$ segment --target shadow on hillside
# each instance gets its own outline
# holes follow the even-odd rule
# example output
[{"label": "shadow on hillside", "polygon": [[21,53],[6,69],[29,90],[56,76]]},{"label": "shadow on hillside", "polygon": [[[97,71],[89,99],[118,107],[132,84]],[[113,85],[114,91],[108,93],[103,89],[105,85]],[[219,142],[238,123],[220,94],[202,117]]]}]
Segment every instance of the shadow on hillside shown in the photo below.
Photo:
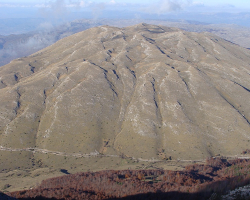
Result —
[{"label": "shadow on hillside", "polygon": [[[160,200],[184,200],[182,199],[189,200],[206,200],[210,197],[203,196],[205,195],[202,193],[193,193],[195,194],[176,192],[169,192],[165,193],[160,192],[156,193],[151,193],[134,195],[121,198],[110,198],[106,200],[157,200],[155,199]],[[20,200],[58,200],[60,199],[54,198],[36,197],[34,198],[17,198]],[[59,200],[65,200],[63,199],[65,198],[61,199]],[[93,199],[95,199],[94,197]]]},{"label": "shadow on hillside", "polygon": [[207,200],[212,196],[213,196],[212,200],[220,199],[221,194],[225,194],[227,192],[236,188],[244,186],[250,184],[250,180],[249,178],[245,179],[243,177],[239,176],[238,177],[234,177],[226,180],[218,181],[215,182],[211,184],[206,185],[204,188],[200,189],[200,192],[195,193],[175,192],[168,192],[164,193],[160,192],[143,194],[133,195],[122,198],[112,198],[108,200],[112,200],[141,200],[156,200],[154,199],[161,200],[184,200],[182,199],[189,200]]},{"label": "shadow on hillside", "polygon": [[192,193],[173,192],[161,193],[163,192],[159,192],[157,193],[153,193],[141,194],[130,196],[129,196],[122,198],[118,198],[108,199],[111,200],[119,199],[122,200],[159,200],[196,200],[202,200],[202,199],[206,200],[211,196],[204,196],[204,194],[202,193],[196,193],[190,194]]},{"label": "shadow on hillside", "polygon": [[[121,198],[110,198],[106,200],[157,200],[155,199],[160,200],[184,200],[182,199],[189,200],[207,200],[211,195],[210,196],[206,195],[203,193],[195,193],[191,194],[189,193],[173,192],[161,193],[163,192],[160,192],[156,193],[151,193],[134,195]],[[20,200],[59,200],[56,198],[50,198],[40,197],[36,197],[34,198],[17,198]],[[60,199],[63,200],[65,199]],[[93,199],[95,199],[94,197]]]},{"label": "shadow on hillside", "polygon": [[40,197],[30,198],[18,198],[18,200],[64,200],[64,199],[50,198],[43,197],[39,196]]},{"label": "shadow on hillside", "polygon": [[71,174],[67,171],[69,170],[63,169],[60,170],[60,171],[65,174]]},{"label": "shadow on hillside", "polygon": [[[161,200],[208,200],[213,194],[213,200],[220,199],[220,194],[224,194],[230,190],[243,186],[250,184],[250,179],[243,176],[236,176],[231,178],[225,179],[208,184],[204,185],[198,185],[193,186],[200,192],[192,193],[188,193],[190,187],[186,187],[188,192],[178,192],[179,191],[171,192],[161,192],[168,188],[161,188],[162,191],[159,190],[155,192],[151,192],[142,194],[132,195],[120,198],[110,198],[108,199],[104,197],[98,196],[98,191],[91,191],[92,195],[85,198],[90,200],[95,199],[118,200],[156,200],[154,199]],[[66,193],[63,189],[62,193],[63,192],[66,198],[58,199],[60,198],[50,198],[41,196],[28,198],[27,197],[17,198],[20,200],[58,200],[71,199],[71,195],[74,194],[74,197],[76,197],[77,190]],[[51,188],[49,196],[53,196],[53,189]],[[89,194],[89,191],[84,191],[84,193]],[[176,185],[178,189],[178,183],[172,183]]]},{"label": "shadow on hillside", "polygon": [[1,192],[0,193],[0,199],[3,200],[17,200],[17,199],[9,196]]}]

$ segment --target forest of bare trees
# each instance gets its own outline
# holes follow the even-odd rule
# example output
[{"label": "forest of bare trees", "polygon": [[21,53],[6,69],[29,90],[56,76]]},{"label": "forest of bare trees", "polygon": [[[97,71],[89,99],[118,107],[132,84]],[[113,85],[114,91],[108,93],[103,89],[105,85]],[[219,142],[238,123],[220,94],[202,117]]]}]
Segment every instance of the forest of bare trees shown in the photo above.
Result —
[{"label": "forest of bare trees", "polygon": [[111,170],[96,172],[85,172],[44,180],[41,185],[34,189],[9,193],[9,196],[24,200],[33,199],[63,199],[67,200],[80,199],[151,199],[197,199],[207,199],[213,195],[214,199],[227,192],[236,188],[250,183],[250,160],[239,159],[233,160],[228,160],[221,158],[209,158],[205,164],[196,164],[188,166],[182,171],[158,170]]}]

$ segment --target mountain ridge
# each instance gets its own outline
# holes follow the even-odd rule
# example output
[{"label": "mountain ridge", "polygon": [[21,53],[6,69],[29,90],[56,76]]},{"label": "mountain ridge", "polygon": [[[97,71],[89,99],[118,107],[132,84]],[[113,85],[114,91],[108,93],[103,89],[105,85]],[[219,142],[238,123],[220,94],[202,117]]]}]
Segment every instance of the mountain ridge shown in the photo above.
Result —
[{"label": "mountain ridge", "polygon": [[209,32],[232,42],[248,49],[250,45],[249,37],[250,33],[250,29],[246,27],[243,27],[231,24],[232,25],[220,24],[206,24],[200,22],[188,21],[169,20],[165,21],[159,20],[110,20],[106,19],[98,20],[94,20],[80,19],[82,20],[77,20],[55,27],[46,28],[31,32],[23,33],[23,34],[0,36],[0,67],[8,63],[12,60],[16,58],[27,56],[52,44],[61,39],[65,37],[92,27],[103,25],[108,25],[121,28],[137,24],[143,21],[149,24],[153,24],[157,25],[180,28],[186,31],[195,32]]}]

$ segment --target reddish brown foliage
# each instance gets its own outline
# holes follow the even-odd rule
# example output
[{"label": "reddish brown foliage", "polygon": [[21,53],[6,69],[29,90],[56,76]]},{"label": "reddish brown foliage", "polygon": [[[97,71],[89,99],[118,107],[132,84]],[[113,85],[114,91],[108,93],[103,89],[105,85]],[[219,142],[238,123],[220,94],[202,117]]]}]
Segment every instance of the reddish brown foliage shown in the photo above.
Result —
[{"label": "reddish brown foliage", "polygon": [[168,196],[168,199],[176,199],[180,198],[191,199],[207,199],[213,193],[223,193],[228,190],[243,185],[248,184],[250,179],[250,160],[241,160],[239,159],[230,161],[220,158],[211,158],[206,161],[206,164],[202,165],[195,164],[186,167],[185,171],[153,170],[129,170],[117,171],[111,170],[96,172],[89,172],[79,173],[72,175],[68,175],[43,181],[39,187],[35,189],[24,191],[11,193],[8,195],[21,199],[25,199],[43,197],[49,199],[65,199],[69,200],[74,199],[108,199],[115,198],[140,199],[138,198],[147,199],[164,199]]}]

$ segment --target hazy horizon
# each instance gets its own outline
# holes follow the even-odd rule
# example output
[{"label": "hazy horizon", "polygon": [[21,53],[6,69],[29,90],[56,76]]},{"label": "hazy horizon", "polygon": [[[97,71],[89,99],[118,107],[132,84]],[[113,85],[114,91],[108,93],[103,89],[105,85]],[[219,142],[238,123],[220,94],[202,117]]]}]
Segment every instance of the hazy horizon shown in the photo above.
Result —
[{"label": "hazy horizon", "polygon": [[[5,35],[22,33],[39,29],[43,26],[44,23],[49,24],[52,26],[79,19],[92,19],[96,20],[101,19],[116,19],[165,20],[179,20],[192,21],[210,24],[234,24],[242,26],[250,27],[250,4],[245,0],[237,1],[227,0],[229,1],[221,0],[215,1],[201,0],[203,1],[181,0],[174,1],[172,0],[162,0],[153,2],[148,0],[147,1],[137,0],[111,0],[107,1],[95,0],[91,1],[75,0],[52,0],[54,1],[22,0],[20,1],[14,0],[0,2],[0,13],[1,11],[0,21],[1,29],[0,34]],[[21,26],[23,27],[23,31],[17,29]],[[5,25],[9,30],[4,30]]]}]

